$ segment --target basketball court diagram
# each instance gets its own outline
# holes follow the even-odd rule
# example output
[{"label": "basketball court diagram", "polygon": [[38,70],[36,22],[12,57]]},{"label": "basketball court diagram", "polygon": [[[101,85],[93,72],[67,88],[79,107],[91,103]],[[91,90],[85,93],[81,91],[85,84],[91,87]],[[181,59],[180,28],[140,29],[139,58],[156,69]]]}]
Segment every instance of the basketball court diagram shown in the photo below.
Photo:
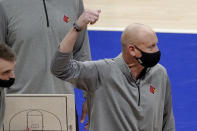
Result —
[{"label": "basketball court diagram", "polygon": [[27,129],[28,128],[32,129],[32,131],[75,131],[75,113],[74,96],[69,94],[70,95],[8,95],[6,98],[6,110],[4,123],[2,131],[23,131]]}]

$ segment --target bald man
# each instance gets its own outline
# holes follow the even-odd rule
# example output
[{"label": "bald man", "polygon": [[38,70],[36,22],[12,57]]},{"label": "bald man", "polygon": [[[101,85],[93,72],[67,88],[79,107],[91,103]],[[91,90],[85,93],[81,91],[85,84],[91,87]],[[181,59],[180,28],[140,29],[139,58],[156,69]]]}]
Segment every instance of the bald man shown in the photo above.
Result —
[{"label": "bald man", "polygon": [[74,26],[60,44],[59,48],[55,55],[51,65],[51,70],[54,75],[63,80],[69,81],[88,92],[88,101],[89,127],[90,131],[175,131],[174,117],[173,115],[172,106],[171,89],[169,79],[166,71],[164,67],[158,63],[160,59],[160,52],[157,45],[158,40],[154,31],[150,28],[142,24],[130,24],[124,31],[121,38],[122,48],[122,53],[114,59],[109,59],[87,62],[80,62],[71,59],[71,53],[75,43],[79,34],[78,30],[84,29],[89,23],[94,24],[98,19],[100,11],[97,11],[86,11],[81,15],[76,23],[78,29],[76,30]]}]

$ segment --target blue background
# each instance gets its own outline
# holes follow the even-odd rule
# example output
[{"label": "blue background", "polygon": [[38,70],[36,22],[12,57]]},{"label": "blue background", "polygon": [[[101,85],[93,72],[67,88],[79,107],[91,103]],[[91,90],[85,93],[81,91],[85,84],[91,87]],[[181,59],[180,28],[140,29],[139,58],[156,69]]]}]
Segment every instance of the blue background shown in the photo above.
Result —
[{"label": "blue background", "polygon": [[[173,107],[175,119],[176,127],[176,131],[197,131],[197,112],[196,114],[197,106],[197,52],[196,54],[197,48],[197,34],[170,33],[157,33],[157,34],[159,40],[158,45],[162,53],[160,63],[167,68],[168,74],[170,78],[172,87]],[[89,37],[92,56],[92,59],[95,60],[106,58],[112,58],[117,56],[121,52],[120,37],[122,32],[118,31],[89,31]],[[80,121],[83,99],[81,91],[75,88],[75,93],[76,105],[79,117],[79,121]],[[79,124],[80,131],[84,131],[84,124]]]}]

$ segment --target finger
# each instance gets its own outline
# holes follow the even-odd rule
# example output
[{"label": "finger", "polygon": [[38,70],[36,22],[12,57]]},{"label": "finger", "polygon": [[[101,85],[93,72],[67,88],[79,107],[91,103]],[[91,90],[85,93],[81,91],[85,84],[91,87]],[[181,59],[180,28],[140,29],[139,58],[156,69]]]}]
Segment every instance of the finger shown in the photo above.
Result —
[{"label": "finger", "polygon": [[90,24],[94,24],[98,19],[98,17],[94,17],[90,18]]},{"label": "finger", "polygon": [[87,113],[87,109],[86,105],[87,107],[86,100],[83,104],[82,109],[82,113],[80,122],[83,123],[85,120]]},{"label": "finger", "polygon": [[101,13],[101,9],[97,10],[98,13],[100,14]]},{"label": "finger", "polygon": [[90,22],[91,25],[95,24],[96,22],[95,20],[94,22]]},{"label": "finger", "polygon": [[84,23],[88,24],[95,21],[97,18],[95,16],[88,14],[87,14],[84,19],[84,21],[83,19]]},{"label": "finger", "polygon": [[90,22],[91,25],[95,24],[98,20],[97,18],[95,21]]},{"label": "finger", "polygon": [[29,128],[27,128],[26,131],[33,131]]},{"label": "finger", "polygon": [[88,130],[89,126],[89,125],[90,124],[86,123],[84,128],[86,129],[84,130]]},{"label": "finger", "polygon": [[100,12],[102,11],[100,10],[86,10],[86,13],[94,16],[98,17]]},{"label": "finger", "polygon": [[86,115],[85,111],[82,111],[81,119],[80,121],[82,124],[85,120]]},{"label": "finger", "polygon": [[98,20],[98,18],[100,17],[96,16],[89,14],[88,19],[91,23],[92,22],[96,20]]},{"label": "finger", "polygon": [[94,15],[90,16],[90,24],[93,24],[97,22],[99,18],[99,15],[98,17],[96,16],[92,16]]}]

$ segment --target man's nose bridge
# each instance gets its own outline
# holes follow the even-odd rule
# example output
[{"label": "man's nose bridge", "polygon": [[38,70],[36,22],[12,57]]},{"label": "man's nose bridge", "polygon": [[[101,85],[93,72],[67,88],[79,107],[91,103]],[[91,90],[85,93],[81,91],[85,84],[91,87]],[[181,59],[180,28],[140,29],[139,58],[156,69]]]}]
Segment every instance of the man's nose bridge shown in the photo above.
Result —
[{"label": "man's nose bridge", "polygon": [[10,78],[15,78],[15,74],[14,71],[11,71],[10,74]]}]

